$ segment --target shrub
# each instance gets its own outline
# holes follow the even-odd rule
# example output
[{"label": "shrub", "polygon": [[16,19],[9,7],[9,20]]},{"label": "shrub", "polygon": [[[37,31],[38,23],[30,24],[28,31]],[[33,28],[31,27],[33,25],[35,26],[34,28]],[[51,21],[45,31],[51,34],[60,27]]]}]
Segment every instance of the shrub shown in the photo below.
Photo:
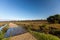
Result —
[{"label": "shrub", "polygon": [[57,15],[49,16],[47,19],[47,21],[50,23],[60,23],[60,14],[55,14]]}]

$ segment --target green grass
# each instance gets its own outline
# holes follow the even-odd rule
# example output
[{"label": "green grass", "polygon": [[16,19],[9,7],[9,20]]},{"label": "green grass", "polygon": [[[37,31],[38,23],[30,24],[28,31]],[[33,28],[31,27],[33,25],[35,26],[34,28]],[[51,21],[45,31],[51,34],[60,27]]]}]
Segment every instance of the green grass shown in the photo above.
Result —
[{"label": "green grass", "polygon": [[47,34],[36,32],[32,32],[33,36],[38,40],[60,40],[57,36],[52,36],[54,35]]},{"label": "green grass", "polygon": [[8,28],[8,26],[5,27],[5,29],[4,27],[2,31],[0,31],[0,40],[9,40],[9,38],[5,38],[4,36]]},{"label": "green grass", "polygon": [[9,40],[9,38],[5,38],[4,35],[5,34],[2,30],[0,33],[0,40]]}]

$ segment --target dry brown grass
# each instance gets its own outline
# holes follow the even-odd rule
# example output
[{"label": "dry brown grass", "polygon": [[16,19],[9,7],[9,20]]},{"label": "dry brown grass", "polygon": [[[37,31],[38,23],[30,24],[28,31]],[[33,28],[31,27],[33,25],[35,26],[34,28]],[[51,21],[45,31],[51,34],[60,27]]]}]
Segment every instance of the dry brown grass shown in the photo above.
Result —
[{"label": "dry brown grass", "polygon": [[0,22],[0,26],[2,26],[4,24],[14,23],[20,26],[29,26],[33,25],[33,28],[37,29],[42,25],[46,24],[48,28],[49,27],[53,27],[60,28],[60,24],[48,24],[47,22],[43,21],[8,21],[10,22],[7,21],[5,22]]},{"label": "dry brown grass", "polygon": [[48,24],[47,27],[51,27],[60,29],[60,24]]}]

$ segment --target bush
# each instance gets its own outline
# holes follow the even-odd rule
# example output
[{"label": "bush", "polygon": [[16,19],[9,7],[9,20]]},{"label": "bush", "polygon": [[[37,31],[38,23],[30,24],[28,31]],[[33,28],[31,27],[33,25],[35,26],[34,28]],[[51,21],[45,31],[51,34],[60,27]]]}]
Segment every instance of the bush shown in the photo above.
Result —
[{"label": "bush", "polygon": [[48,34],[40,33],[36,32],[32,32],[33,36],[36,36],[34,37],[38,39],[36,40],[60,40],[58,37]]},{"label": "bush", "polygon": [[55,14],[57,15],[49,16],[47,19],[47,21],[50,23],[60,23],[60,14]]}]

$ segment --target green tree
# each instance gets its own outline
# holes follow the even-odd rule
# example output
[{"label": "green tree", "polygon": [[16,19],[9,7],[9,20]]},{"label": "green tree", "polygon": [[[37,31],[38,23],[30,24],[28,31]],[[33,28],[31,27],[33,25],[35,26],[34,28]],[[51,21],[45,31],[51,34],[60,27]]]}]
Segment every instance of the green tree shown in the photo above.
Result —
[{"label": "green tree", "polygon": [[47,21],[50,23],[60,23],[60,15],[59,14],[55,14],[57,15],[49,16],[47,19]]}]

